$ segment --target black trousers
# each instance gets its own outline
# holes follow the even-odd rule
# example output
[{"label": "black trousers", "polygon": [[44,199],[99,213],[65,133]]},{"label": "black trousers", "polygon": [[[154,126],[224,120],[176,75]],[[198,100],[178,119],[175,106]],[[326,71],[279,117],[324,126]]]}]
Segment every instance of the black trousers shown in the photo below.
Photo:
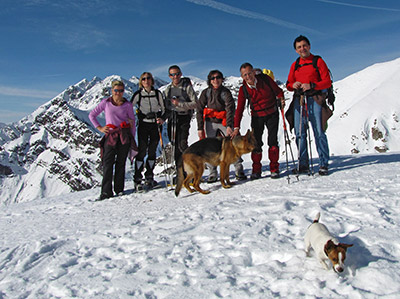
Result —
[{"label": "black trousers", "polygon": [[183,152],[188,147],[188,143],[189,131],[190,127],[191,115],[176,115],[176,125],[175,136],[173,136],[172,128],[174,125],[173,117],[170,118],[168,122],[168,135],[171,142],[175,148],[175,153],[174,158],[176,163],[181,156]]},{"label": "black trousers", "polygon": [[[136,165],[141,165],[137,168],[136,166],[134,178],[135,182],[140,182],[142,178],[142,173],[144,163],[144,159],[147,153],[147,161],[154,161],[146,164],[145,178],[153,178],[154,163],[156,159],[156,152],[158,145],[160,136],[159,138],[158,123],[148,123],[143,121],[139,121],[138,132],[138,147],[139,151],[136,157]],[[141,163],[137,163],[140,161]]]},{"label": "black trousers", "polygon": [[104,150],[103,155],[103,171],[102,190],[102,194],[106,194],[111,197],[113,194],[112,190],[113,172],[114,165],[115,165],[114,184],[114,190],[116,194],[124,191],[125,173],[125,168],[126,160],[130,147],[130,143],[125,144],[123,145],[119,139],[114,147],[107,144],[107,140],[105,140]]},{"label": "black trousers", "polygon": [[252,116],[251,121],[251,126],[254,131],[254,135],[257,142],[257,146],[254,152],[262,152],[262,148],[263,144],[262,138],[265,126],[267,127],[268,135],[268,146],[270,147],[274,146],[278,146],[278,140],[277,133],[278,135],[279,118],[279,114],[277,111],[273,113],[266,116],[259,117],[257,116]]}]

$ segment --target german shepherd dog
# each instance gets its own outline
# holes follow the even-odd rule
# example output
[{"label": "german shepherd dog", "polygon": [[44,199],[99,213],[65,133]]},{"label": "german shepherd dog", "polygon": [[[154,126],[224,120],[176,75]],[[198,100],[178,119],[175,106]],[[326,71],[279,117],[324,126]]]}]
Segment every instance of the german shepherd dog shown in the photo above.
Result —
[{"label": "german shepherd dog", "polygon": [[[178,162],[177,169],[177,182],[175,190],[175,195],[178,196],[183,185],[190,193],[197,191],[203,194],[207,194],[211,191],[200,189],[200,181],[205,168],[205,163],[208,163],[214,166],[220,166],[220,179],[221,183],[224,188],[230,188],[232,184],[229,179],[229,169],[230,165],[237,161],[239,157],[254,150],[256,146],[256,141],[253,132],[248,130],[245,136],[236,136],[232,139],[229,137],[221,137],[207,138],[197,141],[185,150]],[[193,190],[189,184],[193,179]],[[186,176],[185,178],[184,172],[186,172]]]}]

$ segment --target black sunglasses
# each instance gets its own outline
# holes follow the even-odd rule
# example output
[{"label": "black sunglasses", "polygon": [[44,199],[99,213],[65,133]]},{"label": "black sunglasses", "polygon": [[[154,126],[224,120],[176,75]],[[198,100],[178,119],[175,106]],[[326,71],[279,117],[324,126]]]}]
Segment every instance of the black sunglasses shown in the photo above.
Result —
[{"label": "black sunglasses", "polygon": [[151,77],[144,77],[140,80],[144,81],[146,80],[150,80],[153,78]]},{"label": "black sunglasses", "polygon": [[222,79],[222,76],[218,75],[216,76],[214,76],[210,78],[210,80],[221,79]]},{"label": "black sunglasses", "polygon": [[120,92],[118,93],[123,93],[124,91],[124,89],[116,89],[112,90],[116,93]]}]

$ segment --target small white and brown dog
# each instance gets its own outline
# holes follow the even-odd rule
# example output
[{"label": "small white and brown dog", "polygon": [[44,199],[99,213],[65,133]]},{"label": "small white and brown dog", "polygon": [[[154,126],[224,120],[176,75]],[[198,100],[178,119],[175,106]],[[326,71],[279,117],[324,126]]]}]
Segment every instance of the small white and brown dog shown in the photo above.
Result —
[{"label": "small white and brown dog", "polygon": [[328,270],[329,268],[326,262],[329,259],[335,272],[343,272],[344,268],[344,261],[346,257],[346,252],[347,248],[353,246],[353,244],[349,244],[339,243],[338,240],[331,235],[325,225],[319,223],[320,213],[318,212],[313,222],[309,227],[305,235],[305,247],[306,255],[309,256],[311,246],[314,250],[320,263]]}]

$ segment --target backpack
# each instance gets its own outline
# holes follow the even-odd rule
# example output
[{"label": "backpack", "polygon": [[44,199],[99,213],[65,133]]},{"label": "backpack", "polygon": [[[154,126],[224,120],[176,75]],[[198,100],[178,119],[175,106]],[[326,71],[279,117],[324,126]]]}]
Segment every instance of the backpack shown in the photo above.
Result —
[{"label": "backpack", "polygon": [[[271,91],[274,97],[276,98],[275,92],[274,91],[271,86],[270,81],[271,80],[272,80],[269,76],[263,73],[259,73],[261,74],[257,74],[255,78],[260,79],[267,84]],[[247,100],[247,109],[248,109],[250,105],[251,110],[256,112],[258,111],[255,111],[251,101],[251,97],[247,90],[246,86],[244,85],[247,83],[243,82],[243,93],[245,97]]]},{"label": "backpack", "polygon": [[137,104],[137,108],[136,113],[140,119],[142,119],[146,118],[151,119],[159,117],[161,117],[160,112],[153,112],[146,115],[140,111],[141,103],[141,101],[143,97],[148,98],[157,98],[158,103],[161,108],[161,105],[159,97],[159,96],[163,97],[161,92],[157,89],[152,89],[156,92],[155,93],[154,95],[149,95],[143,96],[141,92],[142,90],[142,88],[140,88],[134,93],[130,101],[132,103],[134,99],[137,94],[139,95],[139,98]]},{"label": "backpack", "polygon": [[[334,109],[335,95],[333,87],[333,81],[332,79],[333,77],[331,72],[328,67],[329,74],[331,79],[331,85],[328,89],[327,92],[327,96],[326,98],[328,102],[328,104],[332,106],[332,112]],[[321,77],[317,64],[318,59],[321,58],[322,60],[321,56],[315,55],[313,58],[312,64],[313,66],[315,69],[319,77]],[[299,56],[296,60],[294,71],[295,71],[300,67],[308,65],[310,65],[311,63],[300,64],[300,58]]]},{"label": "backpack", "polygon": [[[187,96],[188,97],[184,97],[186,102],[190,102],[189,96],[187,94],[186,89],[188,86],[192,86],[191,79],[187,77],[183,77],[181,78],[182,82],[182,90]],[[164,91],[164,93],[167,99],[169,98],[170,100],[171,96],[171,89],[172,83],[167,86],[167,87]],[[193,109],[189,109],[191,110],[187,110],[188,114],[189,114],[193,115],[194,111]]]},{"label": "backpack", "polygon": [[[220,94],[221,98],[225,103],[226,101],[226,100],[229,94],[228,93],[226,90],[222,90]],[[212,88],[210,87],[208,87],[206,93],[207,98],[208,100],[211,96]]]}]

